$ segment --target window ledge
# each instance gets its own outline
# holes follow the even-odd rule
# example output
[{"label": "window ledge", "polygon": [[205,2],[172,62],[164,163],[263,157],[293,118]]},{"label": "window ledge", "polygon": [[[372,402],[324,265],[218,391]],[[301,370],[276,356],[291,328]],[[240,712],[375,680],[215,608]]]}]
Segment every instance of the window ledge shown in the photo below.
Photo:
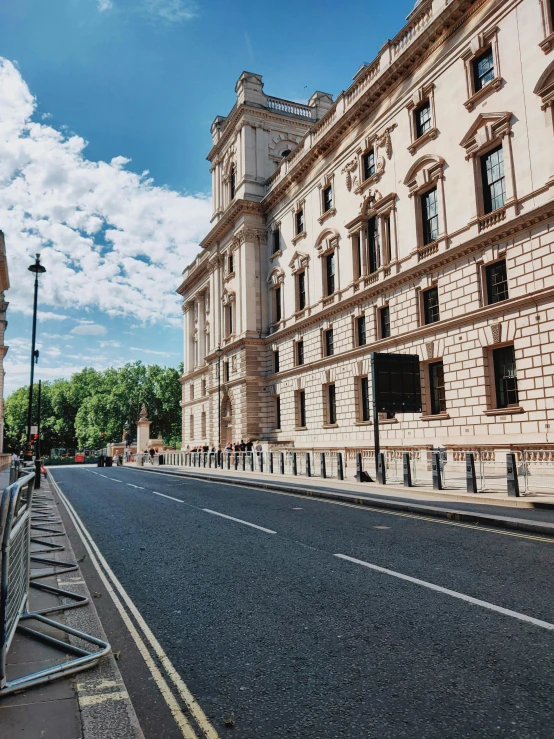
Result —
[{"label": "window ledge", "polygon": [[305,426],[298,426],[293,430],[298,431],[302,431],[307,430],[307,427]]},{"label": "window ledge", "polygon": [[233,272],[227,274],[224,278],[224,282],[227,282],[236,276],[236,274],[233,270]]},{"label": "window ledge", "polygon": [[469,112],[473,111],[476,103],[488,95],[489,93],[498,91],[501,89],[503,81],[502,77],[497,76],[483,87],[483,88],[471,96],[464,104],[464,105]]},{"label": "window ledge", "polygon": [[336,423],[334,424],[323,424],[322,427],[326,429],[337,428],[338,428],[338,424]]},{"label": "window ledge", "polygon": [[322,214],[318,219],[318,222],[321,224],[329,218],[335,215],[336,215],[337,211],[336,208],[331,208],[331,209]]},{"label": "window ledge", "polygon": [[547,36],[541,43],[540,41],[539,46],[546,55],[554,48],[554,32]]},{"label": "window ledge", "polygon": [[422,245],[417,247],[418,261],[425,259],[439,252],[439,240],[436,240],[428,244]]},{"label": "window ledge", "polygon": [[421,136],[414,141],[412,143],[408,148],[409,153],[413,156],[418,150],[422,146],[429,141],[436,139],[439,133],[439,131],[436,127],[432,127]]},{"label": "window ledge", "polygon": [[478,221],[479,229],[479,233],[487,229],[497,225],[506,219],[507,208],[504,206],[495,210],[490,213],[480,216]]},{"label": "window ledge", "polygon": [[356,194],[360,194],[362,193],[373,184],[376,184],[382,178],[383,171],[376,171],[375,173],[363,181],[359,186],[355,188],[354,193]]},{"label": "window ledge", "polygon": [[447,420],[451,418],[448,413],[442,413],[438,414],[432,414],[424,415],[420,416],[420,420],[425,421],[434,421]]},{"label": "window ledge", "polygon": [[295,244],[306,237],[307,236],[307,232],[305,230],[295,236],[291,239],[292,244]]},{"label": "window ledge", "polygon": [[519,406],[510,406],[506,408],[501,408],[485,410],[484,414],[488,416],[502,416],[516,414],[524,413],[525,411],[523,407]]},{"label": "window ledge", "polygon": [[379,419],[379,424],[395,424],[399,422],[397,418],[394,418],[390,419]]},{"label": "window ledge", "polygon": [[353,424],[356,426],[370,426],[374,423],[370,420],[368,421],[358,421]]},{"label": "window ledge", "polygon": [[282,251],[283,250],[279,249],[278,250],[272,253],[270,257],[270,261],[273,261],[273,259],[278,257],[282,255]]}]

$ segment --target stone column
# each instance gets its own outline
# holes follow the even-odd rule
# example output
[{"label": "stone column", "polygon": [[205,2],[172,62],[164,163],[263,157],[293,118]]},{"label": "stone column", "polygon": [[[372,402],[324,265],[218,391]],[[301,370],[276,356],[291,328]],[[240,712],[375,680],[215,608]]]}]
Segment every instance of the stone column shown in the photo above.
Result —
[{"label": "stone column", "polygon": [[204,365],[206,353],[206,336],[205,332],[206,312],[205,294],[203,292],[198,298],[198,330],[197,334],[198,348],[198,365]]}]

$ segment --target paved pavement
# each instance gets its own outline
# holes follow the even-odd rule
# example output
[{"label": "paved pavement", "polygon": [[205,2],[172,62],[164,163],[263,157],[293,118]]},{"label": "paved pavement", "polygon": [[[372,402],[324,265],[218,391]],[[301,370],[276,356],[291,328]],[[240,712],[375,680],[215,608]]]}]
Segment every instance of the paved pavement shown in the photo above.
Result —
[{"label": "paved pavement", "polygon": [[[98,582],[104,597],[96,603],[112,645],[123,645],[119,665],[146,738],[224,736],[234,723],[233,735],[241,739],[304,739],[428,737],[554,737],[554,618],[552,614],[553,538],[316,499],[128,469],[65,468],[52,471],[71,508],[74,523],[104,562],[96,574],[89,557],[82,564],[87,581]],[[139,632],[148,653],[145,661],[128,626]],[[105,583],[116,590],[122,610],[112,603]],[[186,734],[176,723],[184,716],[193,734]],[[75,529],[67,528],[79,556]]]}]

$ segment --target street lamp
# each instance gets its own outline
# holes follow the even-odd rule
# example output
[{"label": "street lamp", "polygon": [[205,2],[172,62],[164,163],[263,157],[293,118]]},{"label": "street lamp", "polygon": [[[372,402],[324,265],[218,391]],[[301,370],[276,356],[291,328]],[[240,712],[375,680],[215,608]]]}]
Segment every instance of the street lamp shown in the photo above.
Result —
[{"label": "street lamp", "polygon": [[35,264],[30,265],[28,269],[35,274],[34,293],[33,319],[32,328],[32,343],[31,360],[30,381],[28,405],[27,432],[27,454],[23,456],[29,460],[32,460],[31,441],[32,407],[33,399],[34,367],[36,361],[38,361],[38,351],[36,351],[36,334],[37,312],[38,288],[38,280],[39,274],[46,273],[46,268],[40,262],[40,254],[36,254]]},{"label": "street lamp", "polygon": [[218,365],[218,448],[217,450],[219,458],[219,452],[221,445],[221,356],[223,351],[219,345],[216,350]]}]

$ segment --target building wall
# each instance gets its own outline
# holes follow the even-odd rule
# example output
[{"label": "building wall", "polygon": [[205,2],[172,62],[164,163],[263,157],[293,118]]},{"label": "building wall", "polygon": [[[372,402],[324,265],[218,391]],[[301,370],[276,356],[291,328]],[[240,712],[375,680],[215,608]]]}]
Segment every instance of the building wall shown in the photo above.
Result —
[{"label": "building wall", "polygon": [[[232,400],[233,437],[260,436],[277,444],[324,448],[372,446],[372,425],[361,420],[360,378],[368,374],[371,351],[418,354],[423,365],[423,414],[404,414],[382,421],[381,440],[386,445],[552,445],[554,417],[553,357],[554,343],[554,182],[553,131],[554,67],[550,37],[554,30],[551,3],[522,0],[441,3],[427,0],[417,5],[400,35],[384,46],[378,59],[360,71],[319,123],[315,115],[298,147],[272,172],[267,148],[265,196],[259,197],[259,183],[244,187],[239,199],[257,203],[227,222],[225,208],[216,215],[220,224],[208,234],[198,265],[186,271],[181,291],[186,305],[196,301],[203,274],[199,262],[211,263],[212,308],[225,361],[234,361],[235,373],[223,390]],[[500,145],[503,150],[506,194],[503,207],[489,214],[484,213],[480,158]],[[514,348],[519,398],[510,407],[497,408],[492,351],[511,344]],[[485,275],[487,265],[505,259],[509,299],[488,305]],[[421,196],[435,186],[438,194],[438,235],[425,245],[421,223]],[[373,216],[380,222],[381,265],[370,274],[367,257],[357,266],[358,238],[367,254],[367,226]],[[432,415],[430,411],[428,363],[443,360],[446,410]],[[493,81],[474,96],[472,63],[490,47],[494,62]],[[213,385],[214,356],[207,352],[204,373],[211,373],[211,400],[206,407],[213,442],[217,437],[218,404]],[[438,287],[440,321],[425,326],[422,304],[424,291]],[[413,112],[427,100],[431,108],[431,130],[417,139]],[[328,425],[325,390],[330,382],[336,384],[337,424]],[[228,299],[237,307],[235,332],[227,336],[221,314]],[[325,293],[325,257],[335,252],[335,293]],[[389,306],[391,337],[379,338],[378,309]],[[362,157],[372,147],[375,153],[376,174],[363,180]],[[307,306],[299,311],[296,273],[306,273]],[[307,428],[298,429],[298,391],[306,392]],[[366,315],[367,344],[357,347],[355,320]],[[333,327],[334,356],[324,357],[324,332]],[[322,191],[332,185],[333,210],[323,213]],[[304,340],[304,366],[295,366],[295,342]],[[184,375],[183,412],[189,414],[188,375]],[[296,234],[296,213],[303,209],[305,230]],[[281,320],[276,321],[275,290],[281,290]],[[199,440],[184,423],[184,444]],[[281,400],[281,429],[276,429],[276,396]],[[234,256],[234,274],[225,273],[231,251]],[[275,351],[279,352],[279,373],[272,371]],[[226,119],[221,119],[217,135],[225,137]],[[279,232],[279,247],[274,254],[274,230]],[[239,206],[229,202],[227,214]]]}]

